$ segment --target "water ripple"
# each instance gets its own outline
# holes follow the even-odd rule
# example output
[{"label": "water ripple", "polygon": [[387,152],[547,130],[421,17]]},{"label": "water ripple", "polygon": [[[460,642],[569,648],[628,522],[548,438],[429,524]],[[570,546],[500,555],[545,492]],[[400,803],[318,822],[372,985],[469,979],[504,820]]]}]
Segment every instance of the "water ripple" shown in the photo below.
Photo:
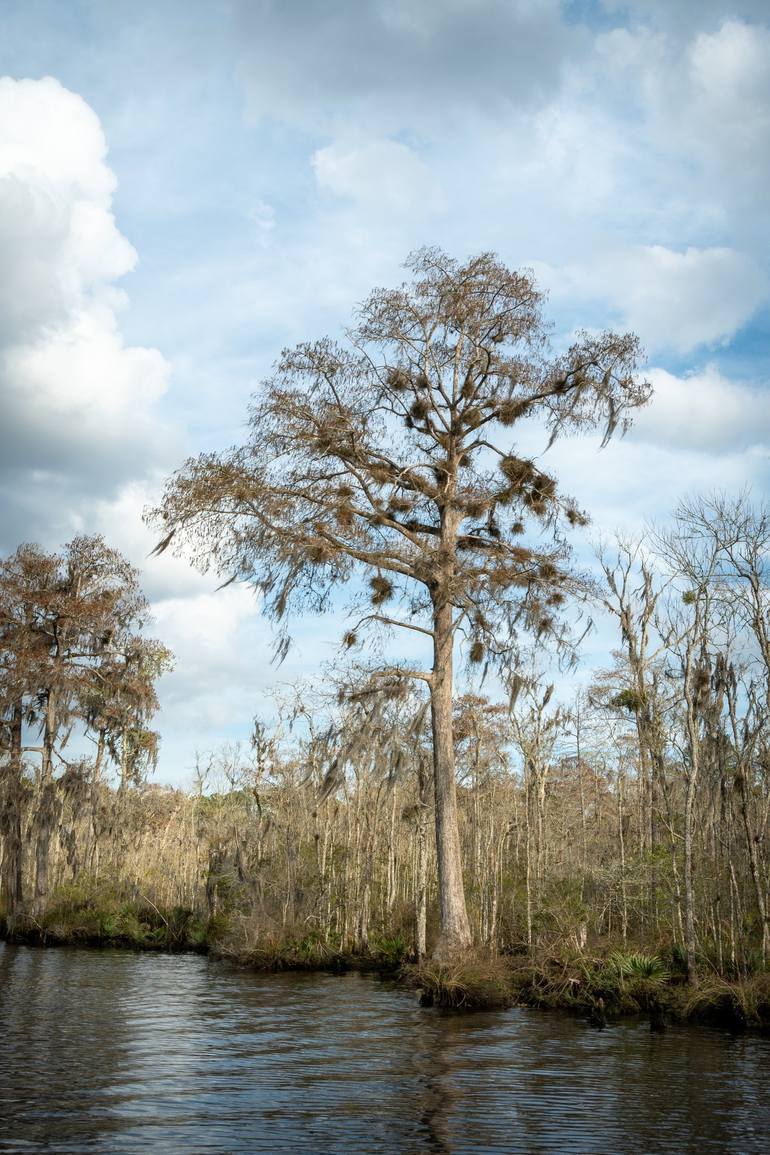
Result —
[{"label": "water ripple", "polygon": [[360,976],[268,976],[239,971],[195,956],[152,956],[113,952],[49,951],[0,946],[0,1152],[99,1153],[290,1153],[496,1153],[715,1152],[748,1155],[768,1151],[770,1042],[685,1027],[652,1036],[645,1024],[624,1024],[599,1033],[567,1017],[520,1011],[460,1017],[418,1009],[412,995]]}]

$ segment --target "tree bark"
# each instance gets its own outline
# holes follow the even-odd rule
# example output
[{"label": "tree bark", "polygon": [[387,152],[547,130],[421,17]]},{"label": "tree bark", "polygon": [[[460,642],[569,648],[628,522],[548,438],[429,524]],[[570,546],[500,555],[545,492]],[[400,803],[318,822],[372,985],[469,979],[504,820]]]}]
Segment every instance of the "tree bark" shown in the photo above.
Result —
[{"label": "tree bark", "polygon": [[56,694],[49,689],[47,696],[43,742],[43,758],[38,793],[36,820],[37,834],[36,842],[35,885],[33,912],[36,918],[40,917],[46,906],[49,890],[49,877],[51,841],[56,827],[59,809],[57,788],[53,778],[53,764],[54,744],[58,723]]},{"label": "tree bark", "polygon": [[433,956],[440,961],[468,948],[472,940],[464,893],[458,823],[453,734],[453,637],[451,603],[445,601],[434,606],[434,662],[431,686],[431,706],[434,770],[436,841],[440,910],[440,935]]},{"label": "tree bark", "polygon": [[427,836],[428,814],[428,793],[429,787],[427,761],[420,752],[417,764],[418,778],[417,843],[416,880],[415,895],[416,945],[417,961],[422,961],[426,955],[427,931]]},{"label": "tree bark", "polygon": [[2,887],[7,917],[11,917],[24,907],[23,884],[23,849],[22,826],[23,788],[21,765],[22,751],[22,708],[18,703],[13,710],[13,715],[9,724],[10,734],[10,755],[8,765],[4,775],[4,785],[1,816],[2,824],[1,831],[3,836]]}]

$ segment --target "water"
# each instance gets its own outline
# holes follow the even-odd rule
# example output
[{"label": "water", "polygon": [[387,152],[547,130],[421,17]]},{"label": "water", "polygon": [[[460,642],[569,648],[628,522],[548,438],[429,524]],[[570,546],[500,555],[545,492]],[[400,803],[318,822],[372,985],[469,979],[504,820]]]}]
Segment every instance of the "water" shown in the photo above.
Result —
[{"label": "water", "polygon": [[604,1152],[770,1152],[770,1040],[676,1027],[654,1036],[645,1024],[622,1024],[600,1032],[565,1016],[522,1010],[456,1017],[418,1008],[413,995],[362,976],[259,975],[241,971],[198,957],[0,947],[0,1152],[108,1153],[323,1153]]}]

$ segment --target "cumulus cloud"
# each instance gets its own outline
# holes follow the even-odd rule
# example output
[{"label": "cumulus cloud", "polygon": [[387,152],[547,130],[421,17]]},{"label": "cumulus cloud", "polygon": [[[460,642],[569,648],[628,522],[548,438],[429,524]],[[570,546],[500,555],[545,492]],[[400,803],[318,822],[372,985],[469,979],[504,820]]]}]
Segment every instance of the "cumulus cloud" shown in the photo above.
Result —
[{"label": "cumulus cloud", "polygon": [[0,248],[4,272],[0,298],[5,337],[33,338],[56,321],[66,320],[75,307],[105,290],[110,283],[133,268],[137,257],[133,248],[118,232],[110,209],[115,179],[105,162],[106,143],[97,117],[85,102],[52,79],[18,81],[5,77],[0,78]]},{"label": "cumulus cloud", "polygon": [[557,269],[540,266],[541,275],[559,301],[580,302],[601,301],[606,313],[613,314],[623,326],[637,332],[648,351],[673,350],[684,355],[703,345],[714,345],[728,341],[749,321],[767,296],[767,276],[751,257],[727,247],[698,248],[693,245],[680,252],[660,245],[630,246],[596,254],[591,262]]},{"label": "cumulus cloud", "polygon": [[715,451],[737,453],[755,446],[770,456],[770,409],[766,390],[730,381],[713,364],[681,378],[660,368],[651,370],[649,376],[654,388],[653,402],[636,416],[632,438],[683,451],[697,450],[710,455]]},{"label": "cumulus cloud", "polygon": [[[638,162],[637,175],[643,182],[653,178],[668,210],[676,213],[678,226],[689,221],[716,230],[764,228],[765,222],[758,212],[770,172],[770,36],[765,5],[764,23],[723,17],[701,28],[690,22],[680,35],[667,34],[659,25],[619,27],[597,37],[593,100],[614,96],[617,115],[630,134]],[[734,219],[737,211],[745,217]]]},{"label": "cumulus cloud", "polygon": [[158,422],[154,406],[168,386],[169,364],[157,349],[126,346],[120,331],[119,314],[127,301],[115,283],[135,266],[136,252],[118,229],[111,209],[115,178],[106,162],[106,143],[98,118],[82,98],[53,79],[17,80],[0,78],[0,286],[0,485],[21,492],[38,479],[49,480],[68,501],[87,500],[97,481],[100,492],[110,492],[160,458],[165,431]]}]

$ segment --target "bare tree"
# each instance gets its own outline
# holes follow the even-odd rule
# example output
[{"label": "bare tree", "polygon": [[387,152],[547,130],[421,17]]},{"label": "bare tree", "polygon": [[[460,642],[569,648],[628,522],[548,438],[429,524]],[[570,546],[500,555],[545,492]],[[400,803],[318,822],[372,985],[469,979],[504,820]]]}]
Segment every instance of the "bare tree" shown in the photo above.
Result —
[{"label": "bare tree", "polygon": [[[464,895],[458,832],[453,733],[453,661],[458,637],[465,637],[472,661],[510,663],[521,627],[541,635],[557,631],[558,607],[580,584],[568,567],[568,550],[557,526],[586,522],[573,502],[560,496],[554,479],[511,447],[506,430],[525,418],[543,421],[552,441],[564,432],[603,427],[605,442],[651,394],[648,384],[637,379],[638,342],[632,335],[582,335],[565,354],[550,354],[540,297],[530,274],[510,271],[488,253],[459,264],[437,249],[423,249],[408,260],[414,281],[394,290],[377,290],[363,303],[343,345],[327,339],[286,351],[251,407],[251,435],[246,446],[189,460],[169,483],[164,499],[150,520],[163,531],[159,551],[175,542],[190,549],[200,567],[214,566],[225,578],[246,580],[262,593],[265,611],[281,624],[290,609],[325,610],[334,588],[360,573],[368,580],[371,604],[345,640],[352,647],[367,624],[408,630],[427,640],[433,653],[430,668],[384,667],[382,677],[414,677],[430,687],[436,832],[441,922],[437,956],[468,945],[471,936]],[[282,627],[278,651],[285,654],[289,639]],[[522,537],[532,519],[538,532]],[[405,612],[386,608],[395,599]]]},{"label": "bare tree", "polygon": [[[767,890],[763,832],[768,823],[766,768],[770,721],[770,508],[753,505],[747,492],[731,499],[718,494],[687,501],[677,511],[679,538],[687,543],[686,553],[692,570],[692,557],[709,557],[711,564],[705,575],[718,622],[717,636],[709,640],[719,646],[712,677],[712,698],[717,691],[719,702],[726,701],[725,735],[719,727],[719,739],[730,744],[751,875],[762,934],[761,954],[764,962],[770,953],[770,917]],[[754,794],[764,801],[755,820],[752,803]]]},{"label": "bare tree", "polygon": [[518,696],[510,715],[511,729],[515,746],[521,756],[525,799],[525,839],[527,943],[531,948],[533,941],[533,909],[540,903],[546,871],[546,799],[547,781],[558,736],[566,720],[562,708],[548,709],[554,688],[553,684],[542,688],[536,671],[532,675]]}]

